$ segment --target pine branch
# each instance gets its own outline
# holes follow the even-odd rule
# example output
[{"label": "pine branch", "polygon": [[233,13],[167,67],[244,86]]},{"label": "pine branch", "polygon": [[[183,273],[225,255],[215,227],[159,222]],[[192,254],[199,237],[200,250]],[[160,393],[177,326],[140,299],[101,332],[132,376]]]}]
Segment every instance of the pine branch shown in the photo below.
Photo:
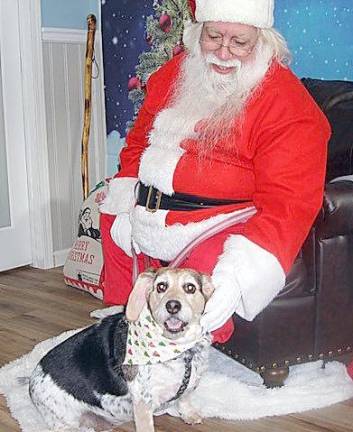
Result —
[{"label": "pine branch", "polygon": [[[151,41],[151,50],[140,54],[139,58],[139,62],[135,69],[136,75],[144,86],[150,76],[154,72],[173,56],[173,50],[178,44],[182,44],[182,36],[185,21],[191,18],[190,11],[187,0],[164,0],[160,4],[158,0],[154,0],[153,6],[155,15],[146,17],[146,31],[148,36]],[[134,89],[129,92],[129,99],[133,102],[135,115],[136,115],[144,99],[145,94],[142,89]],[[160,24],[160,18],[163,14],[167,14],[171,20],[171,27],[169,31],[163,30]],[[132,123],[130,121],[127,127],[130,128]]]}]

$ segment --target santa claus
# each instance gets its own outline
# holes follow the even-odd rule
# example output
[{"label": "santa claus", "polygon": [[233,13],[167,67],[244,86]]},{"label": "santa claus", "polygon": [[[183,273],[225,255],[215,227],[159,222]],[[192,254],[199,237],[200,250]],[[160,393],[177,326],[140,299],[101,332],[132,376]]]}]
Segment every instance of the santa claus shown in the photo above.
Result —
[{"label": "santa claus", "polygon": [[[185,24],[184,41],[186,51],[174,57],[149,78],[145,100],[133,128],[127,136],[127,145],[121,153],[121,169],[110,183],[108,194],[100,210],[104,258],[103,289],[106,304],[126,304],[131,288],[132,256],[131,244],[137,250],[140,267],[148,257],[153,266],[160,266],[171,261],[191,242],[206,230],[238,214],[238,221],[197,245],[181,265],[211,274],[215,292],[207,304],[202,323],[205,329],[214,332],[215,341],[225,341],[231,334],[233,313],[251,321],[276,295],[284,285],[286,276],[321,206],[325,173],[327,143],[330,135],[328,122],[300,81],[289,69],[290,54],[284,39],[273,27],[274,0],[197,0],[194,5],[195,21]],[[247,209],[253,209],[251,218]]]}]

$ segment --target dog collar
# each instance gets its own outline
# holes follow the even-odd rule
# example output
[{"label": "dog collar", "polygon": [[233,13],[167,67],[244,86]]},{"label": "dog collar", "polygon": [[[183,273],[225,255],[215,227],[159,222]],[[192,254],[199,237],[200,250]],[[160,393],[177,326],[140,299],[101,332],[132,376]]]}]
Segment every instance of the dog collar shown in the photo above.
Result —
[{"label": "dog collar", "polygon": [[125,359],[123,364],[132,365],[147,365],[172,360],[191,348],[207,336],[202,335],[200,325],[195,325],[189,329],[186,336],[174,341],[163,336],[163,330],[154,320],[146,305],[140,315],[139,319],[134,322],[129,322],[129,326],[127,338],[126,351]]}]

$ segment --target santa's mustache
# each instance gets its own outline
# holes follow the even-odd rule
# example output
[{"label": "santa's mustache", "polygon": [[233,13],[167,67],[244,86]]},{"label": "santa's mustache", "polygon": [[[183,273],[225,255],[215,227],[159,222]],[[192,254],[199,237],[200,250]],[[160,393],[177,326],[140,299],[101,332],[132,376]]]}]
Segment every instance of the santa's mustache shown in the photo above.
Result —
[{"label": "santa's mustache", "polygon": [[205,57],[205,62],[208,64],[214,64],[218,66],[225,67],[235,67],[238,71],[241,69],[242,63],[239,59],[235,59],[224,61],[219,59],[218,57],[211,53],[208,53]]}]

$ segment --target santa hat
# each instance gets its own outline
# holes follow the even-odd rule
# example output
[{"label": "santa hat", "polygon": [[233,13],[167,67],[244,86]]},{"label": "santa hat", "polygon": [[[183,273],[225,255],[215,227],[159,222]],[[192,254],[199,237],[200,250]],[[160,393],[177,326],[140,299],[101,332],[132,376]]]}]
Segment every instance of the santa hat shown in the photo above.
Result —
[{"label": "santa hat", "polygon": [[240,23],[254,26],[260,28],[269,28],[273,26],[274,18],[273,14],[274,8],[274,0],[189,0],[191,10],[197,22],[215,21]]}]

